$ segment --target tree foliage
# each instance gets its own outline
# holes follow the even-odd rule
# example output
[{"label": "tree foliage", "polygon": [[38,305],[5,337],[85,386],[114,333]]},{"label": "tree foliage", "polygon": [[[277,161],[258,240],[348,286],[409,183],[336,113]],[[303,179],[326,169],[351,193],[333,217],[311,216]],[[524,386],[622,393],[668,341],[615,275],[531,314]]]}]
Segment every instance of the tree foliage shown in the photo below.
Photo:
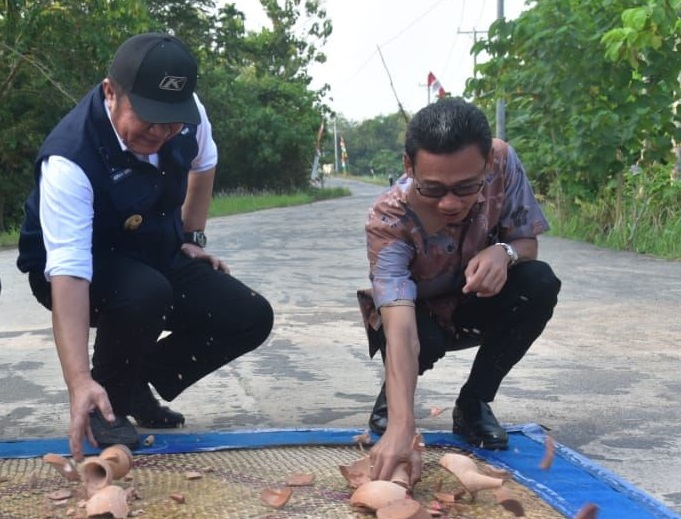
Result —
[{"label": "tree foliage", "polygon": [[399,176],[403,170],[402,161],[406,128],[406,123],[402,114],[398,112],[387,116],[380,116],[357,123],[351,122],[342,118],[338,119],[339,132],[344,138],[349,156],[350,170],[353,174],[364,175]]},{"label": "tree foliage", "polygon": [[209,113],[220,156],[216,186],[219,190],[243,187],[253,189],[287,189],[306,185],[315,147],[316,130],[321,119],[328,111],[324,105],[326,87],[316,91],[310,89],[309,64],[326,60],[321,50],[333,29],[319,0],[285,0],[281,5],[274,0],[260,0],[270,25],[252,33],[245,30],[244,15],[231,3],[217,8],[214,0],[6,0],[0,3],[0,124],[3,130],[0,140],[0,231],[16,226],[21,217],[21,205],[33,182],[33,162],[41,142],[54,125],[89,89],[103,78],[115,49],[131,35],[146,31],[172,32],[185,41],[197,56],[200,74],[198,92]]},{"label": "tree foliage", "polygon": [[650,0],[643,6],[635,0],[606,0],[600,1],[556,0],[552,2],[537,2],[513,21],[498,21],[491,26],[487,37],[474,46],[474,53],[487,53],[491,58],[478,66],[478,77],[467,82],[467,95],[472,96],[491,113],[495,99],[503,98],[507,108],[507,135],[519,151],[535,182],[546,192],[566,195],[571,202],[597,197],[602,187],[621,180],[620,176],[634,164],[644,167],[669,161],[674,140],[679,140],[678,118],[672,109],[679,96],[678,74],[681,69],[681,56],[677,50],[679,39],[679,0]]}]

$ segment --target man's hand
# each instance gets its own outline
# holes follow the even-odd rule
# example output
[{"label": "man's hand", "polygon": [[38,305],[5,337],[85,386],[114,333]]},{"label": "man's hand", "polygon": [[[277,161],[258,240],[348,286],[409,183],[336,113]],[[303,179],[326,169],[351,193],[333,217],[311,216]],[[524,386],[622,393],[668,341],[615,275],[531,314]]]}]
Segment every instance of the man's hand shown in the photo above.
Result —
[{"label": "man's hand", "polygon": [[203,249],[197,245],[190,243],[184,243],[181,248],[182,252],[190,258],[197,259],[209,262],[215,270],[219,270],[229,274],[229,268],[227,264],[214,255],[208,253]]},{"label": "man's hand", "polygon": [[86,436],[90,444],[97,447],[89,422],[89,413],[97,408],[101,411],[103,418],[114,423],[115,417],[106,392],[103,387],[89,377],[84,377],[83,379],[75,383],[69,388],[70,402],[70,413],[69,444],[71,453],[76,461],[80,461],[84,458],[82,448],[83,440]]},{"label": "man's hand", "polygon": [[471,259],[465,270],[466,283],[463,289],[463,294],[474,293],[479,297],[491,297],[497,295],[502,289],[506,283],[509,258],[505,250],[501,246],[493,245],[483,250]]},{"label": "man's hand", "polygon": [[422,459],[420,451],[415,443],[416,431],[412,428],[401,429],[391,428],[390,421],[387,429],[382,437],[370,451],[371,469],[371,480],[391,480],[397,466],[401,463],[406,463],[410,479],[409,483],[411,487],[420,480],[422,469]]}]

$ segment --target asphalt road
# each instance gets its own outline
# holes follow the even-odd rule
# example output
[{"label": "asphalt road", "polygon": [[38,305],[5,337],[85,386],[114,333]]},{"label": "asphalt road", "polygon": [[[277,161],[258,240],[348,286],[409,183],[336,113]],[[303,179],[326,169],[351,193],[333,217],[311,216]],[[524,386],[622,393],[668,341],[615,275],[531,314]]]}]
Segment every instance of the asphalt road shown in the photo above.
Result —
[{"label": "asphalt road", "polygon": [[[638,486],[677,512],[681,512],[681,438],[678,431],[681,414],[681,317],[681,264],[631,253],[609,251],[583,243],[551,237],[540,237],[540,257],[550,263],[564,284],[553,320],[525,358],[506,379],[492,408],[502,423],[539,423],[550,428],[555,439]],[[353,196],[301,206],[213,219],[208,224],[209,249],[228,260],[233,274],[269,297],[277,315],[273,334],[263,347],[209,376],[174,401],[172,406],[187,415],[187,431],[282,427],[365,427],[382,375],[381,361],[369,359],[355,297],[356,289],[368,285],[363,226],[367,207],[382,188],[343,180],[331,180],[351,187]],[[33,300],[26,279],[15,269],[16,250],[0,250],[0,274],[3,286],[0,303],[0,441],[22,438],[66,436],[68,415],[67,396],[52,340],[49,313]],[[451,427],[450,412],[459,387],[466,378],[474,350],[451,353],[420,379],[416,398],[419,427],[425,430],[445,430]],[[434,405],[448,410],[435,418],[428,415]]]}]

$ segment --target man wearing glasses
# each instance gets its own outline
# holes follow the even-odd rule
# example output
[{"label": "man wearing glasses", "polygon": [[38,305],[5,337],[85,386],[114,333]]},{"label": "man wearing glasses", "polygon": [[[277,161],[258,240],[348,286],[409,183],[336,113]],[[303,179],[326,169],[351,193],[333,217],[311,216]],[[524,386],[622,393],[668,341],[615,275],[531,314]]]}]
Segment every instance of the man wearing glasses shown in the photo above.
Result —
[{"label": "man wearing glasses", "polygon": [[508,435],[489,408],[502,381],[538,337],[552,315],[561,283],[546,263],[537,260],[537,236],[549,228],[515,151],[507,143],[493,138],[484,112],[461,99],[445,98],[420,110],[409,123],[405,140],[404,175],[376,200],[369,212],[366,229],[372,288],[358,293],[372,357],[379,350],[385,365],[385,381],[368,422],[372,431],[383,436],[371,451],[372,479],[390,479],[398,462],[410,463],[412,484],[420,478],[422,458],[413,443],[415,435],[414,398],[417,378],[448,351],[480,345],[468,377],[460,390],[453,409],[453,433],[461,434],[472,444],[487,449],[507,449]]}]

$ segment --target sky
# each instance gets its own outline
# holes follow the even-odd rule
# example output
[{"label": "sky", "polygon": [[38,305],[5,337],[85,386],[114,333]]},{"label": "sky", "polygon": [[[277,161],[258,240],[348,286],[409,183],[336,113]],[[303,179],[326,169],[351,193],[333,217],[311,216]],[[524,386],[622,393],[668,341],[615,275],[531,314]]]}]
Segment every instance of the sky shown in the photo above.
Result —
[{"label": "sky", "polygon": [[[323,50],[327,57],[326,63],[312,66],[309,71],[313,79],[312,87],[317,88],[327,83],[332,87],[326,102],[332,109],[347,119],[358,122],[378,116],[398,112],[399,106],[390,84],[390,76],[398,98],[406,111],[413,113],[429,102],[427,83],[428,73],[432,72],[446,90],[454,95],[462,95],[466,79],[472,76],[474,64],[470,49],[474,42],[474,29],[482,35],[497,16],[497,0],[323,0],[334,30]],[[267,21],[258,0],[233,0],[237,8],[245,13],[247,30],[258,30]],[[503,0],[505,18],[516,18],[524,8],[524,0]]]}]

